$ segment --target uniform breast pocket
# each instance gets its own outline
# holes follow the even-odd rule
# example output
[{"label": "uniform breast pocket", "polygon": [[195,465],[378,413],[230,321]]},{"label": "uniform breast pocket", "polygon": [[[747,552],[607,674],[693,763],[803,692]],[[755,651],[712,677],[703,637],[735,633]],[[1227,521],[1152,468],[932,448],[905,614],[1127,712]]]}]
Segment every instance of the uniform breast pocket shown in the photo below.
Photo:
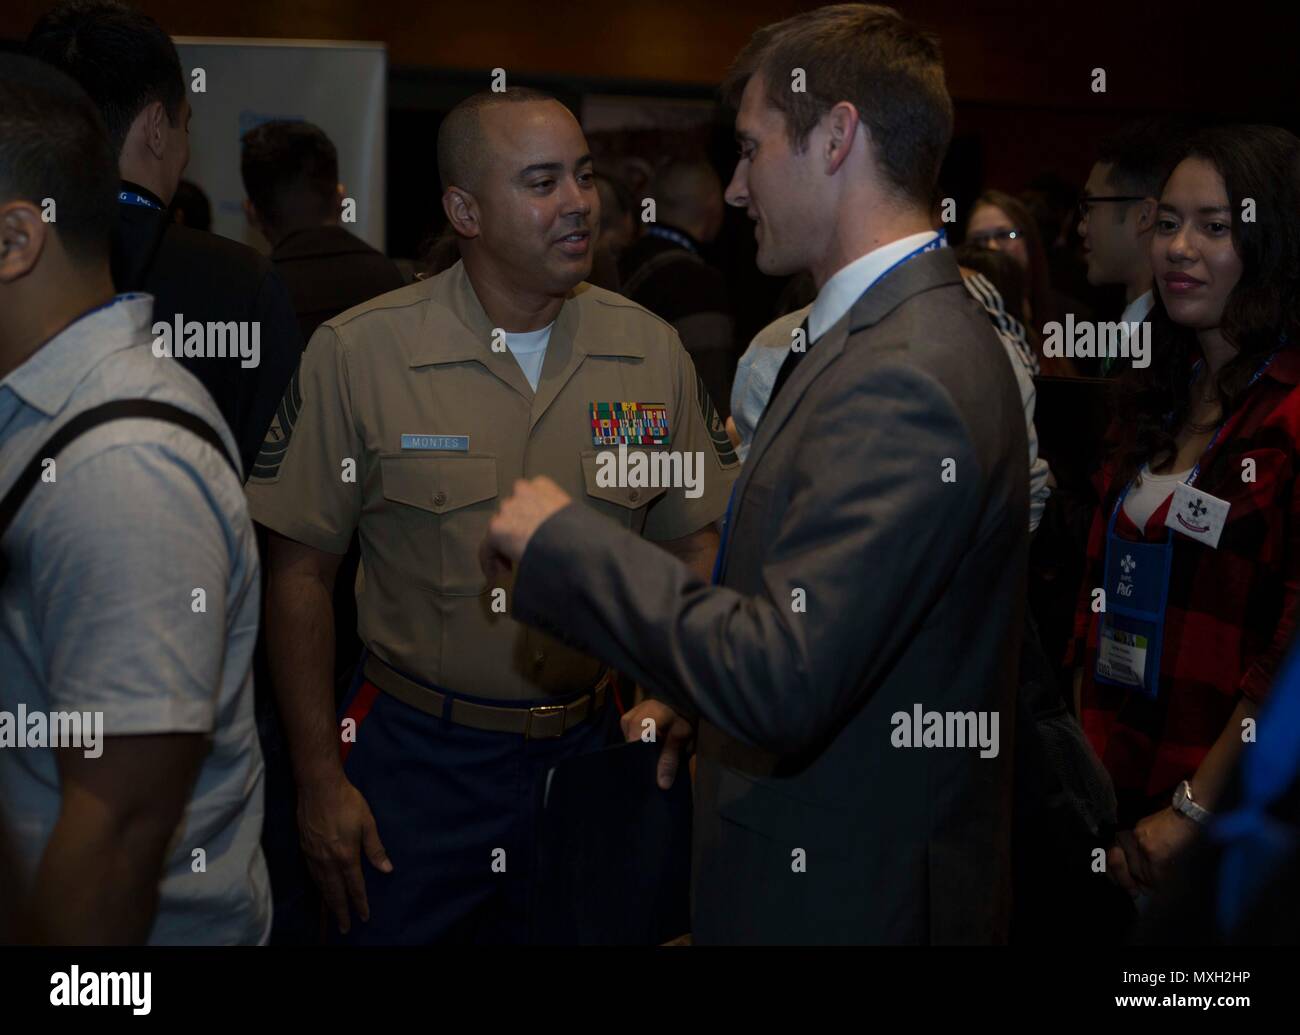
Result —
[{"label": "uniform breast pocket", "polygon": [[[628,462],[625,469],[620,469],[617,450],[602,451],[603,456],[592,450],[582,452],[581,457],[588,504],[631,530],[640,533],[644,527],[648,505],[663,495],[668,490],[664,478],[655,479],[652,473],[653,454],[645,453],[645,466],[641,468],[641,475],[635,474],[634,452],[627,453]],[[650,480],[659,480],[658,486],[649,485]]]},{"label": "uniform breast pocket", "polygon": [[385,512],[385,551],[400,559],[411,579],[442,594],[470,597],[484,592],[487,584],[478,562],[478,549],[497,506],[498,488],[496,458],[485,456],[427,456],[404,454],[380,455]]}]

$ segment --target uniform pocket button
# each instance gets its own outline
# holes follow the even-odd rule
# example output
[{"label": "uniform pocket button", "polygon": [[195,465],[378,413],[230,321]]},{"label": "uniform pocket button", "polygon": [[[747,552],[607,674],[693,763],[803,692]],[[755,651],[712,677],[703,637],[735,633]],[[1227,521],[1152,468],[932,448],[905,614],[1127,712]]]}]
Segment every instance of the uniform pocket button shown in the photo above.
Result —
[{"label": "uniform pocket button", "polygon": [[433,501],[436,506],[442,506],[446,504],[447,500],[447,496],[445,492],[439,491],[433,495]]},{"label": "uniform pocket button", "polygon": [[629,501],[634,503],[640,500],[640,495],[639,490],[633,488],[629,493],[628,497]]}]

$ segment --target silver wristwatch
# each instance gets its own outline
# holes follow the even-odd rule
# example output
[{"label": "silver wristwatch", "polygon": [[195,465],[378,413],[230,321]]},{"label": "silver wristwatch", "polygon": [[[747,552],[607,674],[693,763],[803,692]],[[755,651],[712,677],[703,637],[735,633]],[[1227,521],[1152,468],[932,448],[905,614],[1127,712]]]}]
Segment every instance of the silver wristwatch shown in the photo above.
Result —
[{"label": "silver wristwatch", "polygon": [[1179,785],[1174,793],[1172,801],[1172,809],[1202,826],[1207,826],[1212,818],[1213,814],[1194,801],[1189,781],[1184,780]]}]

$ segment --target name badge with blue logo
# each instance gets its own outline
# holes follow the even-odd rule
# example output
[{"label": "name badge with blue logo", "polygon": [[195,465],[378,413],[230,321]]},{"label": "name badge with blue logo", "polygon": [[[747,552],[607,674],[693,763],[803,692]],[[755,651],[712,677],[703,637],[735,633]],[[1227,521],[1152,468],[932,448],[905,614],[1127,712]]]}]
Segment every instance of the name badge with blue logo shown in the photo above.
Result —
[{"label": "name badge with blue logo", "polygon": [[461,435],[433,435],[401,434],[401,450],[425,450],[469,452],[469,437]]},{"label": "name badge with blue logo", "polygon": [[1161,663],[1163,629],[1173,551],[1173,539],[1166,534],[1165,542],[1152,543],[1127,540],[1115,535],[1115,522],[1127,488],[1117,502],[1108,524],[1104,568],[1105,609],[1100,617],[1097,656],[1094,675],[1098,682],[1127,687],[1154,699],[1158,694]]}]

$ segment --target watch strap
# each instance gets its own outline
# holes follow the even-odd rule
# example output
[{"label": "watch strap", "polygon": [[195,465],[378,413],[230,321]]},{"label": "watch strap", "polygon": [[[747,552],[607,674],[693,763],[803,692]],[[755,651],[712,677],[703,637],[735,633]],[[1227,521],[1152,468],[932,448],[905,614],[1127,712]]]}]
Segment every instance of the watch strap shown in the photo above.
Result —
[{"label": "watch strap", "polygon": [[1213,817],[1211,812],[1195,802],[1191,790],[1190,783],[1184,779],[1175,792],[1172,803],[1173,809],[1202,826],[1207,826]]}]

